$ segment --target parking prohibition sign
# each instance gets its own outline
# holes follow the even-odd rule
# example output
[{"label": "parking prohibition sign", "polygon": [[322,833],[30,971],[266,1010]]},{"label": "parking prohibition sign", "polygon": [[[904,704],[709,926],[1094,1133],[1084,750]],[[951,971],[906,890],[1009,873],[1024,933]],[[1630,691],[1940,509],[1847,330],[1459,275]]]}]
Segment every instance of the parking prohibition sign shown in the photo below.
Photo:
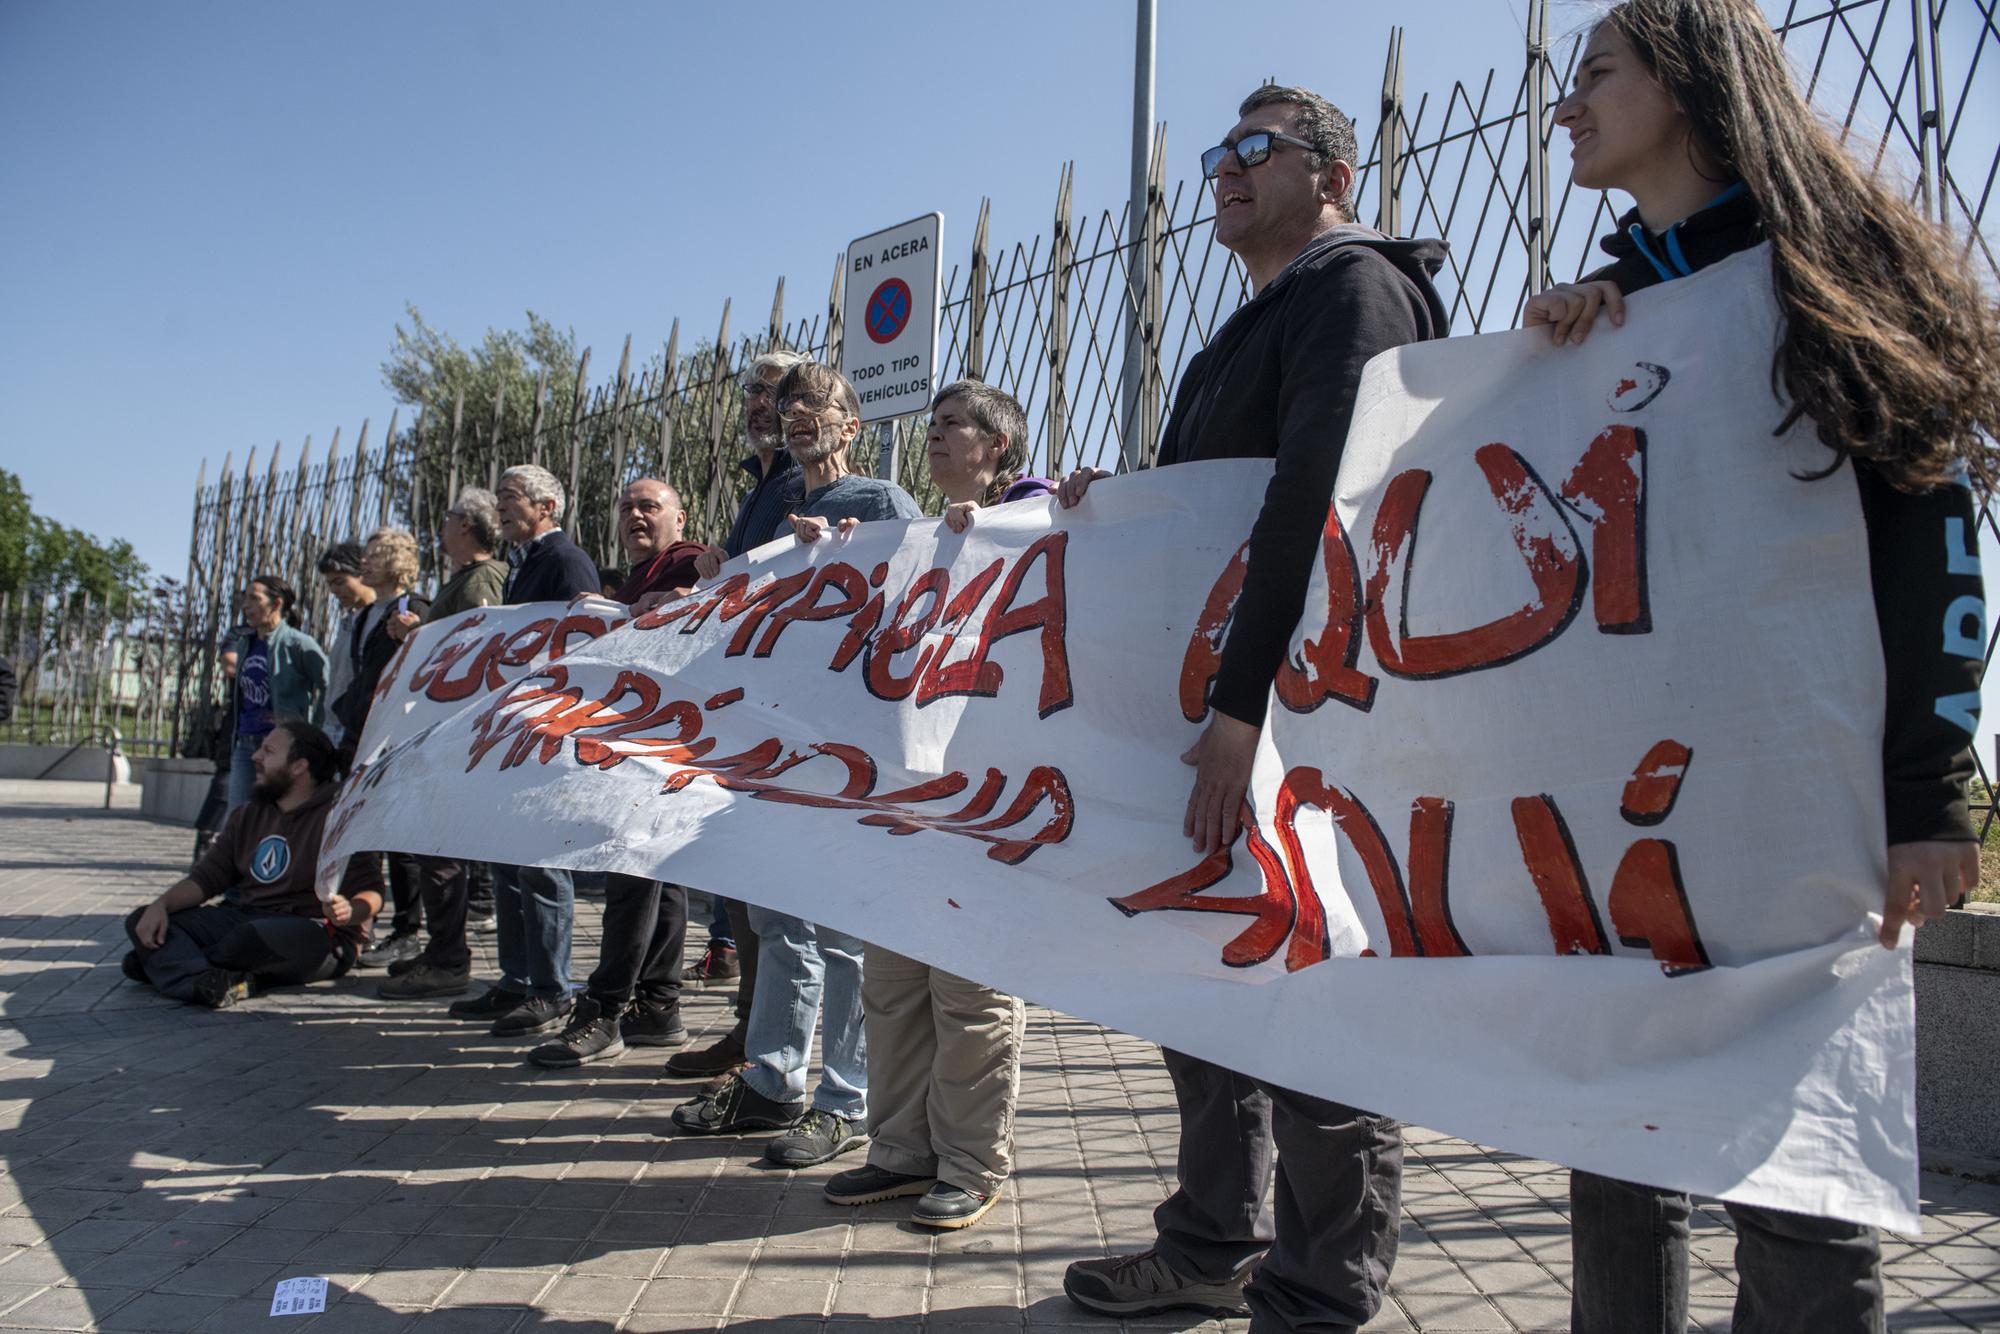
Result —
[{"label": "parking prohibition sign", "polygon": [[876,344],[885,344],[894,340],[906,326],[913,309],[912,295],[908,284],[901,279],[892,277],[881,283],[872,294],[866,308],[866,331]]},{"label": "parking prohibition sign", "polygon": [[938,307],[941,288],[941,214],[933,213],[854,239],[845,254],[840,367],[858,392],[863,422],[881,422],[926,410],[930,405],[937,354]]}]

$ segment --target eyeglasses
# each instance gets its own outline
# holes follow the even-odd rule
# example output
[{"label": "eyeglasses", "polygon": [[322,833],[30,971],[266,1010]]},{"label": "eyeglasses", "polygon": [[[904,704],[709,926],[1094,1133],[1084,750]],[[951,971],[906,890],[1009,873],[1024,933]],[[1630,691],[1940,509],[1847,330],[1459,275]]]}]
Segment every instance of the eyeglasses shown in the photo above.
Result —
[{"label": "eyeglasses", "polygon": [[747,400],[771,395],[775,393],[776,386],[761,379],[741,383],[740,387]]},{"label": "eyeglasses", "polygon": [[1314,145],[1302,139],[1277,131],[1259,131],[1245,135],[1233,144],[1225,143],[1204,151],[1200,158],[1204,179],[1211,180],[1215,179],[1225,158],[1233,153],[1244,168],[1253,167],[1265,161],[1271,154],[1274,143],[1283,143],[1312,152],[1316,150]]},{"label": "eyeglasses", "polygon": [[818,417],[834,405],[830,399],[806,396],[794,396],[779,401],[777,407],[780,417]]}]

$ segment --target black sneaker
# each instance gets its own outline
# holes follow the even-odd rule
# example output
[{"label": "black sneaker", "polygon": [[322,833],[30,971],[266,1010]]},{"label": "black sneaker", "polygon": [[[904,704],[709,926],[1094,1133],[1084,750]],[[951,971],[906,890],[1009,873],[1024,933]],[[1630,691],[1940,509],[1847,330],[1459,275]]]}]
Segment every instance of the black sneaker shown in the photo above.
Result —
[{"label": "black sneaker", "polygon": [[525,994],[496,986],[491,987],[479,997],[455,1003],[448,1008],[447,1014],[453,1018],[490,1023],[520,1007],[527,998]]},{"label": "black sneaker", "polygon": [[604,1014],[601,1003],[587,996],[576,1000],[567,1026],[558,1038],[533,1049],[528,1056],[529,1062],[545,1068],[567,1068],[622,1054],[626,1047],[619,1020]]},{"label": "black sneaker", "polygon": [[531,996],[520,1001],[515,1008],[502,1015],[494,1022],[491,1032],[495,1037],[517,1037],[528,1036],[547,1031],[561,1024],[574,1007],[570,997],[554,998]]},{"label": "black sneaker", "polygon": [[838,1173],[827,1181],[823,1189],[824,1197],[831,1203],[843,1205],[859,1205],[880,1202],[895,1198],[925,1194],[937,1182],[934,1176],[927,1174],[901,1174],[871,1164]]},{"label": "black sneaker", "polygon": [[816,1108],[805,1114],[794,1129],[771,1142],[765,1152],[766,1161],[776,1166],[798,1168],[820,1164],[848,1151],[865,1146],[868,1142],[868,1135],[853,1122]]},{"label": "black sneaker", "polygon": [[386,968],[398,962],[414,958],[421,950],[422,944],[413,932],[402,932],[391,936],[364,949],[358,957],[356,966],[363,969],[373,969]]},{"label": "black sneaker", "polygon": [[1221,1281],[1209,1281],[1182,1275],[1153,1249],[1134,1254],[1073,1262],[1065,1272],[1064,1292],[1076,1305],[1106,1315],[1145,1315],[1186,1307],[1220,1316],[1247,1316],[1250,1312],[1242,1291],[1256,1270],[1256,1259],[1245,1263],[1234,1275]]},{"label": "black sneaker", "polygon": [[698,1097],[675,1108],[671,1116],[672,1123],[683,1134],[698,1135],[787,1130],[798,1124],[807,1111],[804,1103],[786,1104],[763,1097],[746,1082],[739,1073],[729,1077],[714,1095]]},{"label": "black sneaker", "polygon": [[378,998],[393,1000],[419,999],[463,994],[471,988],[470,968],[454,971],[439,967],[424,960],[409,961],[409,966],[391,966],[389,978],[377,988]]},{"label": "black sneaker", "polygon": [[635,999],[620,1017],[618,1022],[625,1042],[630,1045],[667,1048],[684,1046],[689,1034],[680,1015],[678,1004],[656,1005]]},{"label": "black sneaker", "polygon": [[145,972],[143,963],[136,950],[127,950],[121,961],[121,971],[126,978],[135,982],[146,983],[150,981]]},{"label": "black sneaker", "polygon": [[709,1047],[677,1053],[666,1062],[665,1070],[668,1075],[687,1078],[709,1078],[726,1074],[740,1067],[746,1058],[742,1041],[732,1034],[727,1034]]},{"label": "black sneaker", "polygon": [[942,1229],[959,1229],[971,1226],[987,1213],[999,1197],[999,1190],[983,1194],[938,1180],[920,1199],[911,1214],[912,1222],[924,1226]]},{"label": "black sneaker", "polygon": [[193,1002],[217,1010],[227,1008],[254,995],[250,975],[221,968],[210,968],[198,977],[193,984]]},{"label": "black sneaker", "polygon": [[408,957],[396,960],[388,964],[386,970],[388,976],[394,978],[429,964],[429,960],[421,950]]}]

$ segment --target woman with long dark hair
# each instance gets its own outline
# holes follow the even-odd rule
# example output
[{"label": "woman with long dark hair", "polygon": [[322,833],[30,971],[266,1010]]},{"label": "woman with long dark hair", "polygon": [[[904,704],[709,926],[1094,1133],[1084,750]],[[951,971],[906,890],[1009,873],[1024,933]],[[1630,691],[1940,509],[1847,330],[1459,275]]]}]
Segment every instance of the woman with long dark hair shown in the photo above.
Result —
[{"label": "woman with long dark hair", "polygon": [[[1777,345],[1740,350],[1770,360],[1772,389],[1786,409],[1779,433],[1807,421],[1828,453],[1798,484],[1856,486],[1864,519],[1887,678],[1883,763],[1888,845],[1881,942],[1893,949],[1903,927],[1935,918],[1978,880],[1977,847],[1965,803],[1982,646],[1952,626],[1965,606],[1982,606],[1969,479],[1995,478],[1993,433],[2000,428],[2000,320],[1951,237],[1922,218],[1890,184],[1857,168],[1791,83],[1783,51],[1753,0],[1627,0],[1596,25],[1578,61],[1575,90],[1557,107],[1556,122],[1572,135],[1572,177],[1579,186],[1627,192],[1636,205],[1601,244],[1613,263],[1529,301],[1524,323],[1547,327],[1554,342],[1581,343],[1598,315],[1624,323],[1624,293],[1689,275],[1725,257],[1766,245],[1782,331]],[[1682,1194],[1578,1171],[1572,1174],[1573,1330],[1612,1334],[1686,1329],[1690,1200]],[[1884,1319],[1878,1243],[1872,1229],[1829,1219],[1733,1204],[1740,1281],[1733,1326],[1737,1331],[1881,1331]]]},{"label": "woman with long dark hair", "polygon": [[232,713],[235,734],[229,772],[229,810],[233,810],[251,798],[256,778],[251,758],[264,738],[281,718],[295,718],[319,725],[329,665],[322,647],[303,629],[296,590],[276,575],[261,575],[251,580],[239,598],[243,629],[232,645],[237,666],[232,692]]}]

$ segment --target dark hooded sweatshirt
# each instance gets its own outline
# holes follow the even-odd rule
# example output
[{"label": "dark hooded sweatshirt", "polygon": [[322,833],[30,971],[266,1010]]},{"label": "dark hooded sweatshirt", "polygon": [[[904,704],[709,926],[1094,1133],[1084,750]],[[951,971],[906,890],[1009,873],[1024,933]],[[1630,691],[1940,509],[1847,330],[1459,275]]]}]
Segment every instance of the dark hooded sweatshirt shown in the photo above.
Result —
[{"label": "dark hooded sweatshirt", "polygon": [[[1886,670],[1884,773],[1888,841],[1892,844],[1923,840],[1972,841],[1976,837],[1967,806],[1966,783],[1974,769],[1970,746],[1979,708],[1984,616],[1973,498],[1967,486],[1952,485],[1915,493],[1897,489],[1876,466],[1859,462],[1824,479],[1801,485],[1855,485],[1859,492],[1871,564],[1871,579]],[[1612,282],[1626,293],[1684,276],[1766,240],[1758,206],[1736,186],[1708,206],[1659,234],[1646,229],[1634,208],[1599,245],[1614,261],[1587,276]]]},{"label": "dark hooded sweatshirt", "polygon": [[[220,833],[188,875],[209,899],[236,887],[241,907],[324,919],[324,910],[314,888],[325,823],[338,789],[331,782],[320,785],[301,806],[286,812],[274,801],[257,796],[232,812]],[[380,859],[374,854],[357,854],[350,859],[339,891],[350,900],[362,893],[382,894]],[[340,927],[327,922],[328,935],[352,947],[367,938],[367,923],[354,919]]]},{"label": "dark hooded sweatshirt", "polygon": [[1450,317],[1430,281],[1447,253],[1442,241],[1393,239],[1358,224],[1344,224],[1322,234],[1232,317],[1187,365],[1158,452],[1159,466],[1221,458],[1271,458],[1276,470],[1253,528],[1244,588],[1234,610],[1209,702],[1217,711],[1261,726],[1271,685],[1301,615],[1351,418],[1362,367],[1380,351],[1447,334]]}]

